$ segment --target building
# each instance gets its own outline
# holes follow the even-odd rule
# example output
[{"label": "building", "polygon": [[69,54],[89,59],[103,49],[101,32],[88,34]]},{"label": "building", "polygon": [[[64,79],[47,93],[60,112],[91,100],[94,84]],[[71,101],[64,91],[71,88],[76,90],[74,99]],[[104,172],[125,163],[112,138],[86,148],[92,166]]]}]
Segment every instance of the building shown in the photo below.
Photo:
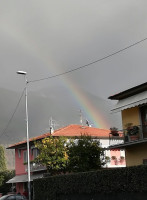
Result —
[{"label": "building", "polygon": [[[28,178],[27,173],[27,148],[26,141],[22,141],[20,142],[12,145],[7,148],[10,149],[15,149],[15,168],[16,176],[8,181],[7,183],[9,183],[16,184],[16,188],[17,192],[23,193],[23,191],[27,189],[27,182]],[[77,137],[86,134],[86,135],[90,135],[93,139],[97,139],[101,142],[100,143],[103,148],[107,148],[109,145],[109,136],[110,130],[106,129],[100,129],[92,127],[79,125],[71,125],[64,127],[57,130],[52,133],[53,136],[57,137],[61,136],[70,137]],[[46,172],[46,168],[44,166],[37,164],[33,163],[33,160],[37,157],[38,153],[38,151],[35,147],[34,145],[34,141],[38,141],[42,139],[50,136],[50,132],[42,135],[30,139],[29,141],[30,151],[29,149],[30,155],[30,166],[31,177],[31,181],[32,183],[35,178],[39,178],[44,176],[42,174]],[[110,159],[110,161],[107,165],[107,167],[117,167],[121,166],[124,167],[125,165],[125,160],[121,161],[120,160],[121,156],[125,156],[123,151],[106,150],[105,153]],[[115,159],[111,159],[111,157],[114,158],[115,156]]]},{"label": "building", "polygon": [[127,166],[131,166],[138,165],[147,164],[147,81],[146,83],[139,85],[119,93],[115,95],[109,97],[109,99],[118,101],[112,112],[121,112],[122,118],[123,133],[123,137],[124,139],[123,144],[111,144],[111,140],[114,138],[110,138],[110,148],[111,150],[117,148],[121,149],[125,149],[126,163]]},{"label": "building", "polygon": [[[107,163],[107,167],[125,167],[125,159],[121,159],[121,158],[125,158],[125,154],[123,150],[121,151],[117,149],[113,150],[111,150],[107,149],[109,146],[110,129],[102,129],[93,127],[78,125],[69,125],[54,132],[53,135],[54,136],[76,137],[78,137],[85,134],[88,135],[89,135],[94,139],[96,139],[100,141],[100,143],[101,147],[105,149],[105,156],[110,159],[110,162]],[[122,143],[124,138],[118,137],[113,141],[113,144],[120,143]]]}]

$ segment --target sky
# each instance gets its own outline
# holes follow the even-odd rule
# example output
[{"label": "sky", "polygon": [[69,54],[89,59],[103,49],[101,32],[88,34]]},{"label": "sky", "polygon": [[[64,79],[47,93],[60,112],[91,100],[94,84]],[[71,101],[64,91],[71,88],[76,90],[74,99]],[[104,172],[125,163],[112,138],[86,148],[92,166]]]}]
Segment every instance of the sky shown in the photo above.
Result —
[{"label": "sky", "polygon": [[[126,50],[108,58],[83,68],[64,75],[39,81],[35,81],[63,73],[85,65],[100,59],[135,43],[147,37],[147,28],[146,24],[147,14],[147,0],[110,0],[64,0],[60,1],[54,0],[32,0],[28,1],[24,0],[18,0],[8,1],[0,0],[0,67],[1,71],[0,76],[1,103],[0,114],[0,133],[1,135],[14,111],[25,85],[24,77],[15,73],[19,70],[26,71],[28,80],[33,82],[28,83],[28,94],[29,114],[32,124],[30,123],[30,136],[40,135],[41,129],[43,133],[48,126],[48,121],[54,111],[59,121],[67,118],[68,124],[73,122],[68,120],[69,115],[77,116],[78,121],[80,113],[80,109],[85,117],[95,126],[101,128],[107,128],[114,125],[112,121],[108,123],[105,119],[106,113],[102,116],[99,108],[96,104],[96,98],[104,102],[104,109],[109,113],[109,109],[105,109],[105,104],[114,104],[114,102],[109,102],[108,97],[112,95],[127,89],[146,82],[146,61],[147,57],[146,52],[147,44],[147,40]],[[6,132],[10,139],[19,135],[23,137],[25,130],[24,119],[25,111],[23,106],[25,102],[22,100],[18,110],[12,120],[11,125]],[[51,108],[55,110],[50,113]],[[45,120],[43,124],[40,119]],[[35,127],[42,127],[40,129]],[[67,124],[62,122],[61,124]]]}]

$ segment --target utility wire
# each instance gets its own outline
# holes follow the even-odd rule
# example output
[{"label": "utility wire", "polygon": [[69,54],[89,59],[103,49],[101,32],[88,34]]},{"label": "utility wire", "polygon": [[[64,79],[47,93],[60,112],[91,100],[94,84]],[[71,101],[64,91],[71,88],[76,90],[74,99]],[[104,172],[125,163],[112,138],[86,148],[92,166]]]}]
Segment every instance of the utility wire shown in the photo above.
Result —
[{"label": "utility wire", "polygon": [[6,126],[0,135],[0,137],[4,135],[5,134],[9,137],[6,133],[6,131],[8,128],[15,114],[20,103],[24,93],[25,89],[26,88],[24,88],[19,99],[17,104],[11,117],[8,122]]},{"label": "utility wire", "polygon": [[[94,64],[109,58],[124,51],[137,45],[147,40],[147,38],[145,38],[132,44],[126,47],[114,52],[103,57],[99,59],[86,64],[79,67],[77,67],[73,69],[66,71],[62,73],[56,74],[55,75],[44,78],[34,80],[26,82],[29,83],[37,82],[53,78],[60,76],[76,71],[87,67]],[[18,102],[14,111],[12,115],[5,128],[0,135],[0,137],[6,133],[6,131],[10,124],[16,112],[22,98],[25,90],[25,88],[24,88]],[[7,133],[6,135],[8,136]]]},{"label": "utility wire", "polygon": [[55,75],[44,78],[34,80],[30,81],[28,81],[28,83],[35,82],[43,81],[44,80],[54,78],[60,76],[76,71],[87,67],[94,64],[109,58],[126,50],[139,44],[147,40],[147,38],[145,38],[132,44],[126,47],[114,52],[103,57],[99,59],[89,63],[81,66],[79,67],[77,67],[73,69],[66,71],[62,73],[56,74]]}]

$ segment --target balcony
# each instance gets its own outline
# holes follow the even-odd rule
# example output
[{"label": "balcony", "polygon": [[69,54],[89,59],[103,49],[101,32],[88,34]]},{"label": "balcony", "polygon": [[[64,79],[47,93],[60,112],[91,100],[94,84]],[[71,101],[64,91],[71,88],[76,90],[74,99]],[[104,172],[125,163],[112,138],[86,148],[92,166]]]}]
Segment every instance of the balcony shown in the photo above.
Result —
[{"label": "balcony", "polygon": [[[41,164],[38,164],[37,162],[37,164],[33,162],[34,163],[30,163],[30,172],[33,172],[46,170],[46,167]],[[25,168],[26,173],[28,170],[28,166],[26,163]]]},{"label": "balcony", "polygon": [[136,125],[138,126],[134,125],[136,126],[131,126],[126,129],[121,130],[114,134],[111,132],[109,135],[109,144],[110,146],[114,145],[125,144],[137,142],[141,142],[145,140],[146,138],[147,140],[147,125]]}]

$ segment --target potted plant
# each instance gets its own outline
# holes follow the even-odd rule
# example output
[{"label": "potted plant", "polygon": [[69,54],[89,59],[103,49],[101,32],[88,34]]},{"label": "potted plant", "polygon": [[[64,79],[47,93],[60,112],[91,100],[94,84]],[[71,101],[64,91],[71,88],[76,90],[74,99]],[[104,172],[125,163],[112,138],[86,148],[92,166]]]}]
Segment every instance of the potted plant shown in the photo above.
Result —
[{"label": "potted plant", "polygon": [[115,161],[114,162],[116,166],[118,164],[118,160],[117,160],[116,156],[112,156],[111,159],[111,160]]},{"label": "potted plant", "polygon": [[130,135],[133,125],[133,123],[128,123],[124,126],[126,127],[127,135]]},{"label": "potted plant", "polygon": [[120,163],[122,163],[125,159],[125,157],[124,156],[120,156]]},{"label": "potted plant", "polygon": [[108,163],[110,163],[111,159],[109,156],[105,156],[105,161],[106,169],[108,167]]},{"label": "potted plant", "polygon": [[112,160],[116,160],[116,156],[112,156],[111,158]]},{"label": "potted plant", "polygon": [[110,162],[110,160],[111,160],[109,156],[105,156],[105,160],[106,164]]},{"label": "potted plant", "polygon": [[138,140],[139,138],[139,134],[138,136],[139,132],[139,127],[138,126],[134,126],[133,123],[128,123],[127,125],[126,123],[127,131],[127,137],[128,135],[131,141],[134,140]]},{"label": "potted plant", "polygon": [[115,127],[111,127],[110,130],[111,131],[110,134],[112,134],[114,136],[119,136],[118,130],[119,129]]}]

